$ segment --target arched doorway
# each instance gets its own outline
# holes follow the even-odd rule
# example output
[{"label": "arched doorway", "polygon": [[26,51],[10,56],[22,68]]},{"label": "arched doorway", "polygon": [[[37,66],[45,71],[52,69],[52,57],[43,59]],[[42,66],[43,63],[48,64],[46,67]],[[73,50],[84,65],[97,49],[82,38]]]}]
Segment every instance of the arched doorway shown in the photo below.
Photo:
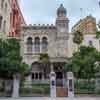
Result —
[{"label": "arched doorway", "polygon": [[56,85],[59,86],[63,86],[64,85],[63,81],[64,77],[64,73],[63,66],[64,68],[64,63],[60,62],[56,62],[52,65],[54,65],[54,70],[56,74]]},{"label": "arched doorway", "polygon": [[35,62],[33,63],[32,64],[31,70],[32,76],[32,80],[42,80],[44,77],[43,68],[41,68],[41,64],[39,62]]}]

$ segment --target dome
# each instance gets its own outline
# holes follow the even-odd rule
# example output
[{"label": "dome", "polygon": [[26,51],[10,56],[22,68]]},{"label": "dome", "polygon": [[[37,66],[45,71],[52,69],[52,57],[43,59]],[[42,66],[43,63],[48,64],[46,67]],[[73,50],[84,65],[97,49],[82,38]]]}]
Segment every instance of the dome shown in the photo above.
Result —
[{"label": "dome", "polygon": [[62,3],[59,8],[57,10],[57,15],[62,14],[62,13],[66,15],[66,10],[63,5]]}]

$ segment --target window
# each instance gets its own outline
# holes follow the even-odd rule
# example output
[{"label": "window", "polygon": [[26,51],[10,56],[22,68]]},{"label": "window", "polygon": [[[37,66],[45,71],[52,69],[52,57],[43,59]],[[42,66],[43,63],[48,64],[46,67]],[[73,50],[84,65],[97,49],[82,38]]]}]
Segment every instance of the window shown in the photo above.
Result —
[{"label": "window", "polygon": [[47,39],[48,38],[44,37],[42,39],[42,52],[47,52],[47,48],[48,44]]},{"label": "window", "polygon": [[89,44],[89,46],[93,45],[93,43],[90,39]]},{"label": "window", "polygon": [[34,47],[35,53],[40,53],[40,38],[39,37],[35,37]]},{"label": "window", "polygon": [[39,72],[35,72],[33,73],[32,74],[32,80],[41,80],[42,78],[42,72],[37,73]]},{"label": "window", "polygon": [[35,73],[35,79],[38,79],[38,73]]},{"label": "window", "polygon": [[32,78],[34,81],[34,73],[32,73]]},{"label": "window", "polygon": [[2,19],[3,19],[1,15],[0,18],[0,30],[2,26]]},{"label": "window", "polygon": [[32,53],[32,47],[33,43],[32,42],[32,38],[30,36],[27,40],[27,51],[28,53]]},{"label": "window", "polygon": [[42,73],[39,73],[39,78],[41,81],[42,77]]},{"label": "window", "polygon": [[86,26],[86,33],[90,33],[93,32],[93,27],[92,23],[88,23]]},{"label": "window", "polygon": [[5,3],[5,13],[7,13],[7,3]]},{"label": "window", "polygon": [[4,0],[2,0],[1,3],[1,8],[3,9],[4,4]]},{"label": "window", "polygon": [[4,21],[3,26],[3,32],[6,33],[6,21]]}]

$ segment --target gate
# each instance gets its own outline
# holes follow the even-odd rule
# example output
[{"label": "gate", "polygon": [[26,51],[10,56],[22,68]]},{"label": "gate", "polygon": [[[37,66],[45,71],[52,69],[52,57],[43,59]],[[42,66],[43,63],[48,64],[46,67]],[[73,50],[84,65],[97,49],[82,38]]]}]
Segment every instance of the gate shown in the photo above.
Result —
[{"label": "gate", "polygon": [[81,95],[88,95],[86,94],[90,95],[94,95],[95,93],[95,79],[90,80],[84,79],[79,79],[75,80],[74,87],[75,85],[75,94],[78,95],[76,94]]},{"label": "gate", "polygon": [[20,96],[22,97],[25,96],[23,97],[28,96],[40,96],[38,97],[43,96],[50,96],[50,81],[48,80],[35,80],[31,83],[25,81],[21,83],[20,90]]}]

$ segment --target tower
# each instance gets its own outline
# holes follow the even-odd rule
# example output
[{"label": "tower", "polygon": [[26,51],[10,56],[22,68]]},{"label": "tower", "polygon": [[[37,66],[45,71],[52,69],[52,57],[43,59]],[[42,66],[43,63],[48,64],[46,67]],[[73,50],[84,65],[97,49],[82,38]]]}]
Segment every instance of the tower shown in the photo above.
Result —
[{"label": "tower", "polygon": [[67,12],[65,8],[64,7],[62,3],[59,8],[57,10],[57,16],[56,21],[57,33],[58,33],[57,35],[58,37],[61,36],[59,37],[64,36],[69,35],[67,34],[69,31],[69,21],[67,17],[66,18]]},{"label": "tower", "polygon": [[67,17],[66,18],[67,12],[65,8],[64,7],[62,3],[59,8],[57,10],[56,27],[57,28],[56,41],[56,47],[57,45],[56,50],[57,57],[67,57],[68,51],[68,47],[69,33],[69,21]]}]

